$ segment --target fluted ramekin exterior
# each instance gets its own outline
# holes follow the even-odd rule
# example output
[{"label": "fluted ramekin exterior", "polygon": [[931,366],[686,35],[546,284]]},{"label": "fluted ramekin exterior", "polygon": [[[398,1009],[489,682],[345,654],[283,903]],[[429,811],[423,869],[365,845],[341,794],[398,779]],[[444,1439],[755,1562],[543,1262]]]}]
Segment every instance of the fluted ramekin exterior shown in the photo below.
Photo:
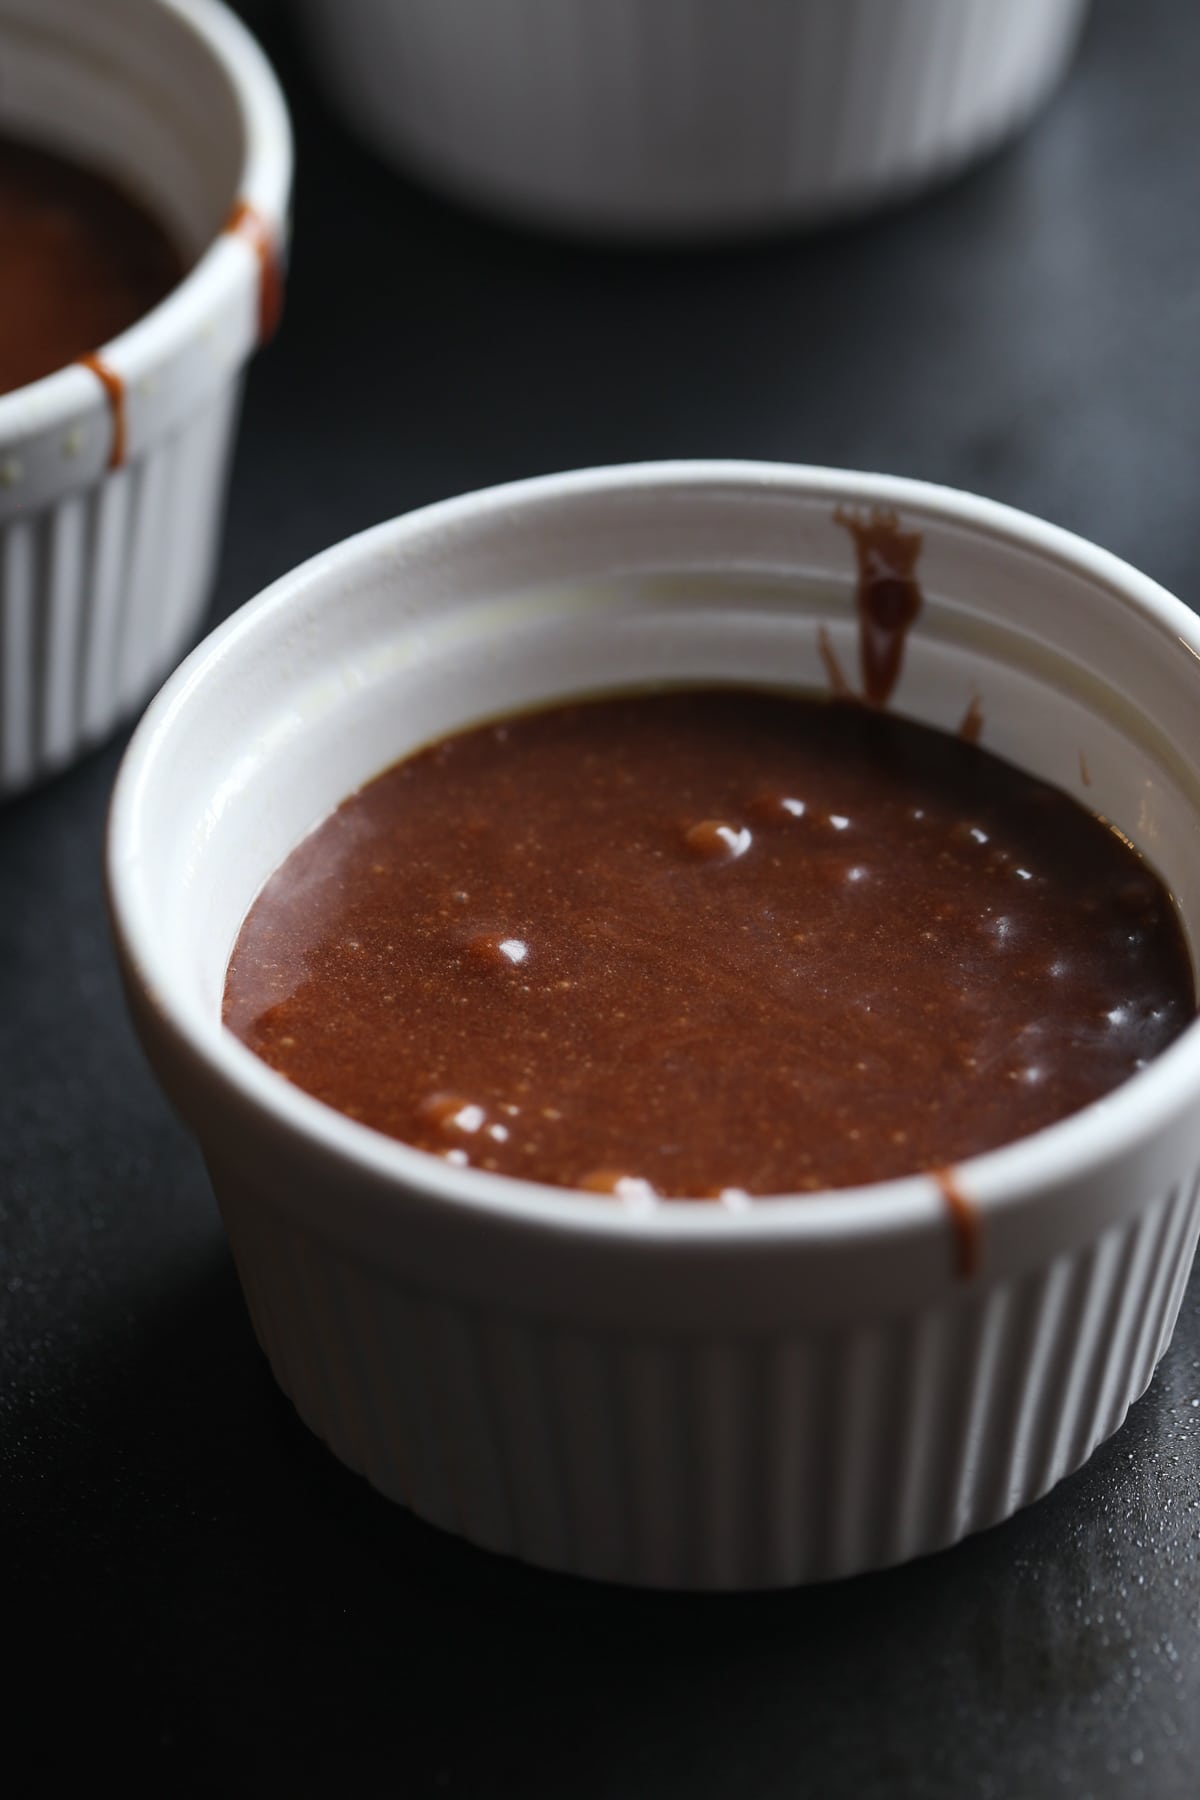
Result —
[{"label": "fluted ramekin exterior", "polygon": [[78,362],[0,397],[0,800],[66,767],[133,713],[193,641],[211,588],[246,363],[259,340],[264,258],[283,257],[293,153],[285,104],[268,64],[247,32],[218,0],[106,0],[103,18],[89,0],[0,0],[0,48],[14,76],[0,106],[5,128],[111,164],[132,186],[155,189],[165,223],[174,223],[195,264],[164,301],[98,353],[98,365]]},{"label": "fluted ramekin exterior", "polygon": [[1082,1465],[1145,1390],[1173,1330],[1200,1228],[1200,1173],[1190,1172],[1132,1217],[1024,1277],[956,1294],[940,1307],[819,1331],[719,1337],[578,1329],[409,1287],[296,1227],[233,1174],[214,1167],[214,1180],[256,1334],[280,1384],[305,1422],[343,1462],[426,1520],[486,1548],[552,1569],[615,1582],[695,1589],[766,1589],[883,1568],[947,1546],[1014,1513]]},{"label": "fluted ramekin exterior", "polygon": [[0,795],[19,791],[63,767],[105,738],[153,690],[196,636],[210,589],[218,549],[228,470],[242,386],[237,381],[215,394],[169,438],[147,446],[125,465],[40,508],[0,523]]},{"label": "fluted ramekin exterior", "polygon": [[754,0],[604,0],[411,0],[384,7],[371,0],[306,0],[321,69],[348,121],[382,150],[479,201],[550,223],[616,233],[722,233],[821,218],[897,196],[950,173],[1018,130],[1052,89],[1067,65],[1087,6],[1083,0]]}]

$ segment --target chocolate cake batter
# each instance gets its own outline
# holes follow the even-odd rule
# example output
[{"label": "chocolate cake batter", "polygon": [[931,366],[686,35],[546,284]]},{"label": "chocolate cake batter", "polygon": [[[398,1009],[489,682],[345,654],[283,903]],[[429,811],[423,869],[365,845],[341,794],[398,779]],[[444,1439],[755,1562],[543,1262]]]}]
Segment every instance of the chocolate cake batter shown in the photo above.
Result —
[{"label": "chocolate cake batter", "polygon": [[137,321],[176,285],[183,273],[183,262],[166,232],[146,210],[106,178],[47,151],[0,136],[0,394],[22,386],[86,356],[94,368],[96,349]]},{"label": "chocolate cake batter", "polygon": [[[249,912],[229,967],[223,1016],[247,1045],[300,1087],[358,1120],[461,1164],[627,1197],[764,1195],[844,1186],[946,1166],[1052,1123],[1110,1090],[1173,1040],[1195,1013],[1192,972],[1164,886],[1123,840],[1070,799],[976,746],[856,702],[721,689],[636,694],[556,707],[461,733],[406,760],[351,797],[286,860]],[[894,679],[899,660],[876,636],[862,664],[872,699]],[[912,611],[901,584],[887,604]]]}]

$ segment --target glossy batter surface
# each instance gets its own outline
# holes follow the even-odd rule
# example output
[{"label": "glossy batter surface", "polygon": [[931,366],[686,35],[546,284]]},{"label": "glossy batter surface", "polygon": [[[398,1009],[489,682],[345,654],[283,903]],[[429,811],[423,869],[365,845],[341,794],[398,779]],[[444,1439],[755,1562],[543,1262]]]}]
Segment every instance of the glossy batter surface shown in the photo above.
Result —
[{"label": "glossy batter surface", "polygon": [[351,797],[288,858],[251,908],[228,968],[225,1022],[268,1063],[321,1100],[410,1144],[491,1170],[633,1197],[805,1192],[943,1167],[1047,1125],[1108,1091],[1170,1042],[1195,1013],[1192,974],[1179,927],[1163,885],[1119,837],[1068,798],[971,744],[862,706],[735,689],[641,694],[559,707],[466,732],[411,757]]},{"label": "glossy batter surface", "polygon": [[42,377],[93,351],[137,321],[170,291],[184,273],[181,259],[167,234],[152,216],[107,179],[39,149],[0,136],[0,394]]}]

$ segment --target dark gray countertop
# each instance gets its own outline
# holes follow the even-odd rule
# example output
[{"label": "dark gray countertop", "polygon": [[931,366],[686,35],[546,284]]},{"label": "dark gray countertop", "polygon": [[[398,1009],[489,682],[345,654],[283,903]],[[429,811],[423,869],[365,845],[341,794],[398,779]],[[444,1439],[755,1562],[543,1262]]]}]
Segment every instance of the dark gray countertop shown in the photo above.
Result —
[{"label": "dark gray countertop", "polygon": [[[1200,1276],[1150,1392],[1085,1470],[1023,1516],[943,1556],[882,1576],[767,1598],[689,1599],[613,1592],[523,1571],[426,1529],[342,1470],[296,1421],[255,1347],[200,1160],[154,1088],[124,1018],[103,912],[98,866],[105,805],[120,749],[116,745],[0,815],[0,1518],[0,1628],[15,1662],[0,1688],[0,1763],[15,1795],[105,1773],[159,1791],[560,1796],[980,1800],[995,1796],[1193,1800],[1200,1787]],[[1101,0],[1076,71],[1056,105],[1017,148],[928,200],[857,228],[723,257],[610,257],[557,248],[482,225],[391,177],[347,141],[315,100],[283,6],[249,5],[296,107],[300,168],[292,290],[283,333],[253,373],[215,610],[223,614],[301,558],[359,526],[458,490],[557,467],[668,455],[750,455],[885,469],[985,491],[1085,533],[1194,600],[1200,531],[1200,10],[1168,0]]]}]

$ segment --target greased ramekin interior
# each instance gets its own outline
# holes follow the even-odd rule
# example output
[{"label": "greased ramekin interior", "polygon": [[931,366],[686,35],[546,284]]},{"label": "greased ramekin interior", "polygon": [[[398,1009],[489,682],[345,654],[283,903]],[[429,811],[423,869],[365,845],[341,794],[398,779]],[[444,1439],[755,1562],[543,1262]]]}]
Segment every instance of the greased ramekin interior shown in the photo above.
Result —
[{"label": "greased ramekin interior", "polygon": [[[771,1200],[739,1214],[682,1202],[639,1216],[604,1202],[448,1166],[353,1124],[277,1078],[219,1025],[223,970],[241,919],[263,881],[299,839],[349,792],[412,748],[458,726],[544,699],[657,681],[746,681],[804,689],[826,688],[817,630],[824,623],[847,671],[855,669],[854,556],[835,509],[889,506],[925,535],[919,572],[925,598],[893,703],[900,712],[953,731],[974,700],[983,712],[983,745],[1061,786],[1124,832],[1154,863],[1175,896],[1195,961],[1200,935],[1200,625],[1178,601],[1116,559],[1066,533],[984,500],[896,478],[747,463],[649,465],[543,478],[444,503],[367,532],[291,573],[214,634],[169,681],[137,731],[114,796],[109,845],[110,895],[131,994],[159,1048],[160,1073],[201,1134],[227,1104],[241,1117],[266,1115],[289,1140],[358,1170],[383,1205],[388,1191],[568,1232],[653,1242],[853,1241],[931,1232],[943,1215],[935,1184],[922,1176],[831,1196]],[[1157,1138],[1166,1146],[1200,1093],[1200,1032],[1192,1026],[1166,1054],[1108,1098],[1046,1131],[961,1166],[971,1200],[997,1217],[1013,1209],[1013,1230],[994,1232],[997,1256],[1048,1254],[1069,1228],[1038,1200],[1067,1182],[1076,1202],[1094,1174],[1133,1158],[1150,1186]],[[1097,1184],[1095,1226],[1122,1207],[1117,1178]]]}]

